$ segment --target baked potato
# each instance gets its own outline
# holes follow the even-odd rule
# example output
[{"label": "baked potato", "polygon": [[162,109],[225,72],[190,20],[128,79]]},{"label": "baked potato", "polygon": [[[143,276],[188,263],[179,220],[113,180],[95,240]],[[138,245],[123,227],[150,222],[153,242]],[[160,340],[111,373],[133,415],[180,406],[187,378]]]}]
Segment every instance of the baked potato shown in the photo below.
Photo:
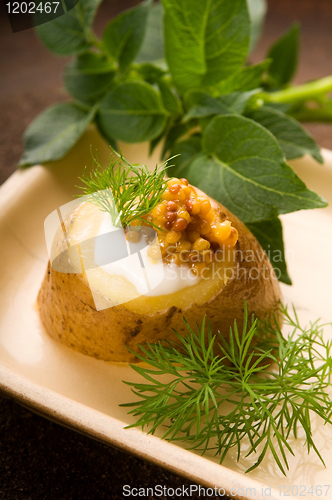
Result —
[{"label": "baked potato", "polygon": [[[47,331],[53,338],[82,353],[102,360],[121,362],[137,362],[135,354],[138,350],[138,345],[165,339],[176,342],[175,330],[182,335],[187,333],[183,317],[195,329],[195,323],[201,324],[204,315],[210,321],[213,331],[219,330],[227,338],[235,318],[241,331],[245,299],[249,315],[253,313],[263,320],[278,312],[280,297],[279,284],[268,258],[251,232],[230,212],[222,205],[191,185],[184,179],[172,179],[166,181],[167,187],[154,209],[146,215],[143,225],[134,223],[125,233],[128,240],[140,238],[145,227],[155,227],[157,238],[149,244],[148,253],[150,259],[162,259],[163,266],[184,268],[191,273],[192,281],[184,287],[178,279],[176,288],[164,289],[169,293],[140,294],[134,285],[125,276],[108,274],[98,267],[90,271],[89,280],[86,273],[60,272],[53,269],[50,262],[38,296],[38,303],[41,319]],[[65,236],[63,232],[57,236],[54,244],[58,249],[63,247],[66,235],[72,245],[91,235],[94,227],[99,224],[102,213],[93,203],[85,201],[78,206],[69,217]],[[105,305],[99,311],[96,305],[98,299]]]}]

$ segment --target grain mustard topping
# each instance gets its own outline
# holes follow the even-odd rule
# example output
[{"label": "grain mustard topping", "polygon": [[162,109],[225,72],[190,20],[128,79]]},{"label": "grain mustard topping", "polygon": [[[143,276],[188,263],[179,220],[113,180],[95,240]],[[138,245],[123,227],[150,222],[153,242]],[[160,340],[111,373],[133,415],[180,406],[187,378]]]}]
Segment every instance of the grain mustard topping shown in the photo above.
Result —
[{"label": "grain mustard topping", "polygon": [[173,178],[167,181],[167,188],[164,192],[160,202],[146,218],[148,222],[154,226],[157,232],[158,242],[152,243],[149,248],[148,254],[151,259],[157,259],[161,252],[162,257],[165,263],[175,263],[179,265],[187,264],[192,270],[194,274],[200,275],[207,266],[213,262],[216,252],[221,251],[226,247],[230,248],[234,247],[238,239],[238,232],[227,219],[223,219],[217,210],[213,208],[207,196],[198,195],[195,189],[189,185],[186,179]]}]

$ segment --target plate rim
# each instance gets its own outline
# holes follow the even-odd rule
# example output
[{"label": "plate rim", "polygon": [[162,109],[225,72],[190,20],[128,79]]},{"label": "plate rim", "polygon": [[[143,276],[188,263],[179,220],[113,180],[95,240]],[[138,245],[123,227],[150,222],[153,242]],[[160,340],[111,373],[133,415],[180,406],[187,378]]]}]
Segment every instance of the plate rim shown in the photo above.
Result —
[{"label": "plate rim", "polygon": [[[265,500],[259,493],[262,485],[257,481],[186,449],[147,433],[137,428],[125,429],[121,421],[111,416],[101,412],[31,381],[5,366],[0,361],[0,393],[43,417],[95,440],[134,455],[144,460],[201,485],[208,488],[221,488],[230,495],[232,489],[256,489],[256,500]],[[238,496],[231,495],[233,499],[252,500],[251,496],[244,495]],[[278,496],[276,491],[272,490],[271,500],[277,500]],[[170,460],[162,460],[163,452],[169,455]],[[141,442],[145,445],[145,450],[136,446]],[[126,436],[125,440],[117,439],[117,436]],[[112,432],[106,432],[107,428],[112,429]],[[180,454],[180,459],[176,457]]]},{"label": "plate rim", "polygon": [[[184,448],[175,445],[145,432],[138,428],[124,429],[124,422],[45,387],[9,368],[0,359],[0,393],[12,399],[40,415],[50,420],[105,444],[115,447],[206,487],[215,487],[224,488],[226,493],[230,493],[233,488],[255,488],[258,493],[255,497],[259,500],[264,498],[260,493],[261,483],[240,472],[232,470]],[[37,166],[28,169],[17,170],[0,186],[0,207],[6,211],[10,205],[10,200],[14,192],[16,198],[20,196],[34,180],[40,180],[44,167]],[[332,164],[332,150],[322,149],[323,158]],[[271,500],[276,500],[281,497],[276,490],[272,490]],[[240,498],[244,500],[251,500],[252,496],[242,495],[231,498]],[[163,453],[166,453],[166,460],[163,459]],[[139,447],[140,442],[143,446]]]}]

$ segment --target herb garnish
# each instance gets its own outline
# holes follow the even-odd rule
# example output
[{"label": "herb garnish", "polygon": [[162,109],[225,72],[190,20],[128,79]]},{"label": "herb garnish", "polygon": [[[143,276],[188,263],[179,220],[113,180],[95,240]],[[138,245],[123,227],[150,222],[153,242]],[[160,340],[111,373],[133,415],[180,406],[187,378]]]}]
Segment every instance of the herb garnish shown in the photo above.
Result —
[{"label": "herb garnish", "polygon": [[[269,449],[279,468],[285,476],[288,468],[287,453],[294,454],[288,440],[290,435],[297,437],[299,427],[304,431],[308,453],[313,449],[324,465],[323,459],[313,440],[311,425],[311,412],[315,414],[331,425],[332,402],[327,389],[331,381],[332,355],[332,341],[323,339],[323,326],[316,322],[305,328],[301,327],[295,309],[291,316],[286,307],[281,306],[280,312],[283,322],[293,330],[285,339],[276,320],[265,322],[256,319],[250,323],[245,307],[243,332],[239,332],[235,321],[227,342],[219,333],[213,334],[205,319],[196,334],[186,322],[188,337],[178,335],[179,344],[167,342],[140,346],[141,353],[136,356],[150,367],[130,365],[147,383],[125,382],[141,400],[121,405],[134,408],[129,412],[137,418],[137,422],[127,427],[149,427],[148,433],[152,433],[163,424],[168,427],[162,439],[185,442],[192,449],[199,449],[203,454],[208,450],[214,450],[222,462],[231,448],[236,447],[238,461],[241,455],[243,440],[251,443],[245,457],[258,453],[257,461],[246,472],[254,470],[263,460]],[[172,380],[165,382],[157,379],[162,375],[172,375]],[[213,351],[219,344],[221,355],[217,356]],[[230,361],[231,366],[225,366],[224,360]],[[253,337],[257,346],[252,347]]]},{"label": "herb garnish", "polygon": [[292,211],[326,206],[325,200],[308,190],[286,161],[309,154],[319,162],[323,161],[319,148],[312,137],[296,120],[332,122],[332,76],[297,86],[290,86],[297,67],[299,46],[299,27],[295,25],[277,40],[267,53],[266,59],[258,64],[250,64],[250,53],[259,36],[266,8],[266,0],[163,0],[159,4],[147,0],[117,16],[108,23],[101,38],[97,38],[91,26],[101,0],[80,0],[74,8],[59,18],[38,26],[36,33],[49,50],[60,56],[74,56],[64,71],[64,86],[74,101],[57,104],[44,112],[28,128],[25,135],[25,150],[20,165],[27,166],[59,159],[69,151],[92,121],[109,144],[115,147],[118,140],[131,143],[150,141],[151,151],[163,140],[163,158],[179,153],[171,174],[186,179],[223,204],[248,225],[268,254],[281,256],[271,262],[282,282],[291,283],[284,258],[282,228],[278,215]]},{"label": "herb garnish", "polygon": [[78,186],[91,201],[98,206],[102,211],[107,212],[111,215],[112,223],[122,227],[130,226],[133,221],[143,222],[147,224],[153,225],[145,216],[158,204],[167,185],[164,179],[167,166],[167,161],[150,172],[145,165],[139,164],[133,165],[129,162],[120,154],[113,150],[115,157],[111,156],[106,170],[102,167],[96,158],[93,158],[95,166],[88,176],[85,168],[84,175],[80,180],[83,182],[84,186]]}]

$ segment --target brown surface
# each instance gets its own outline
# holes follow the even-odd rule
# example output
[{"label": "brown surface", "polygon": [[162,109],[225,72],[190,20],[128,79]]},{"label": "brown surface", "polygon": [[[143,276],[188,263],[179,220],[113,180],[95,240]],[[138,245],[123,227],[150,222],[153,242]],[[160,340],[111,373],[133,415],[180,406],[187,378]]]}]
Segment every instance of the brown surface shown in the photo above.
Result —
[{"label": "brown surface", "polygon": [[[188,483],[174,475],[121,452],[96,443],[34,415],[11,402],[1,398],[0,417],[0,500],[55,499],[122,499],[122,485],[151,487],[157,484],[175,487]],[[13,34],[4,11],[4,1],[0,4],[0,184],[15,170],[22,151],[22,133],[35,116],[50,104],[65,99],[61,86],[61,71],[66,61],[51,55],[39,44],[32,30]],[[302,48],[300,66],[295,82],[299,83],[332,73],[332,0],[269,0],[269,10],[263,38],[253,56],[255,62],[263,57],[269,44],[279,36],[293,21],[298,20],[302,22]],[[97,24],[99,28],[113,15],[122,9],[138,2],[125,0],[105,0],[98,16]],[[332,149],[332,126],[322,125],[310,125],[310,130],[322,146]]]}]

